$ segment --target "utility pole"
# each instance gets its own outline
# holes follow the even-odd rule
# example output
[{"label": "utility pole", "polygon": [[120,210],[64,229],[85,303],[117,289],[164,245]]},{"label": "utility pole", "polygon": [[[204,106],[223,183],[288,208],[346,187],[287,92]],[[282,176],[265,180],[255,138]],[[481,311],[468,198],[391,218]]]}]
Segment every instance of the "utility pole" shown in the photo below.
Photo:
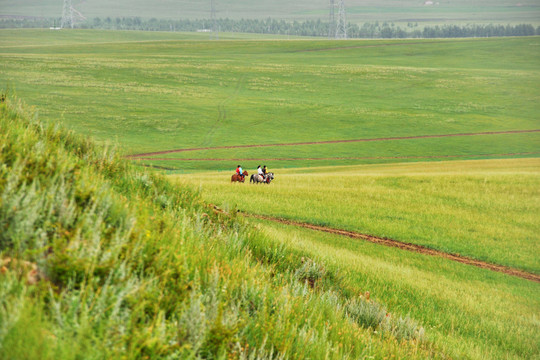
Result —
[{"label": "utility pole", "polygon": [[331,39],[335,38],[335,31],[336,27],[335,20],[335,0],[330,0],[330,6],[329,23],[329,27],[328,38]]},{"label": "utility pole", "polygon": [[72,1],[70,0],[64,0],[62,16],[61,24],[60,28],[74,28],[73,13]]},{"label": "utility pole", "polygon": [[338,17],[336,27],[335,38],[338,39],[347,39],[347,31],[346,14],[345,9],[344,0],[339,0],[338,15]]},{"label": "utility pole", "polygon": [[218,40],[219,38],[217,22],[216,15],[216,0],[211,0],[211,20],[212,24],[211,33],[211,39],[213,39]]}]

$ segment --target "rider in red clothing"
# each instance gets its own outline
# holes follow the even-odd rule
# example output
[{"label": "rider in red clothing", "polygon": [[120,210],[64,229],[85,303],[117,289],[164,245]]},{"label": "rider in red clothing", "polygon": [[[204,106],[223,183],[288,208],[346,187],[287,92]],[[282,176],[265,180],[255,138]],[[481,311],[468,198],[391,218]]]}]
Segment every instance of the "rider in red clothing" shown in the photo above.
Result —
[{"label": "rider in red clothing", "polygon": [[243,180],[244,179],[243,170],[241,166],[242,165],[238,165],[236,169],[236,174],[240,176]]}]

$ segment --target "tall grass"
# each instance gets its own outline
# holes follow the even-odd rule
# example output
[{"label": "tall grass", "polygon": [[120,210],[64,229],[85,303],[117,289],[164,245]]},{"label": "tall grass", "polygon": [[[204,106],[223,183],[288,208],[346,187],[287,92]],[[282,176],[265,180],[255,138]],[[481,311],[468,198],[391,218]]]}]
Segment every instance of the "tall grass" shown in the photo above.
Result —
[{"label": "tall grass", "polygon": [[287,218],[375,235],[418,244],[491,262],[519,268],[538,273],[540,269],[538,260],[540,224],[538,220],[540,209],[538,186],[540,182],[540,161],[536,158],[526,159],[466,161],[431,163],[399,164],[317,168],[293,170],[276,170],[276,180],[269,186],[231,186],[225,173],[205,173],[176,176],[183,181],[202,188],[202,194],[207,201],[250,212]]},{"label": "tall grass", "polygon": [[[436,258],[335,235],[265,221],[253,220],[255,226],[269,236],[263,247],[268,252],[295,253],[300,257],[316,259],[315,264],[324,264],[325,274],[342,274],[334,283],[339,282],[344,289],[357,296],[345,305],[345,311],[353,318],[369,326],[381,322],[375,331],[392,331],[396,337],[416,336],[432,343],[451,358],[490,359],[524,359],[535,358],[540,354],[538,324],[534,315],[540,308],[539,295],[540,287],[537,283],[453,262],[446,259]],[[369,299],[374,300],[373,306],[367,306]]]},{"label": "tall grass", "polygon": [[[0,357],[4,359],[49,359],[160,358],[225,359],[314,358],[334,359],[389,356],[414,358],[443,357],[442,353],[417,335],[402,336],[389,329],[402,328],[405,333],[414,333],[415,326],[396,322],[365,325],[353,311],[359,300],[342,288],[338,273],[324,274],[323,280],[310,284],[297,275],[302,263],[300,257],[292,253],[271,253],[257,245],[269,241],[261,233],[249,229],[239,218],[219,212],[204,203],[197,193],[172,184],[161,176],[134,169],[110,148],[96,146],[89,140],[53,126],[44,126],[31,110],[8,98],[0,107],[0,228]],[[368,306],[376,308],[380,305],[370,302]]]}]

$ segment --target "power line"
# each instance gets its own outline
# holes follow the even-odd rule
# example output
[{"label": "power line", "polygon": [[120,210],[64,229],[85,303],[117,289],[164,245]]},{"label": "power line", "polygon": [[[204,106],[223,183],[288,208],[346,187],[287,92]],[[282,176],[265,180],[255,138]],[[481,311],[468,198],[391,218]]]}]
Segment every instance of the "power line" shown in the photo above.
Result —
[{"label": "power line", "polygon": [[74,28],[75,20],[82,21],[86,20],[86,17],[72,6],[72,0],[64,0],[61,24],[61,28]]}]

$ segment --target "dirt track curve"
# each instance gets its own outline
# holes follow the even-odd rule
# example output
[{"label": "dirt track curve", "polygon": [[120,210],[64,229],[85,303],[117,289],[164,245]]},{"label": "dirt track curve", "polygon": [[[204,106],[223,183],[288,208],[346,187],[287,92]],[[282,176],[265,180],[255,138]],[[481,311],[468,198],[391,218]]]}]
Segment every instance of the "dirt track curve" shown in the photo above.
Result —
[{"label": "dirt track curve", "polygon": [[540,154],[540,152],[527,152],[523,153],[509,153],[487,154],[447,155],[423,156],[399,156],[377,157],[331,157],[309,158],[170,158],[148,157],[139,157],[135,159],[142,160],[165,161],[213,161],[211,162],[225,161],[304,161],[341,160],[381,160],[404,159],[435,159],[458,158],[485,157],[503,157],[514,156],[535,155]]},{"label": "dirt track curve", "polygon": [[373,138],[359,139],[337,140],[320,141],[310,142],[285,143],[269,144],[259,144],[237,145],[226,146],[206,147],[191,148],[168,150],[153,152],[128,155],[124,156],[127,158],[138,158],[182,152],[208,150],[224,149],[247,148],[273,147],[284,146],[320,145],[325,144],[347,143],[364,142],[387,141],[418,139],[427,138],[459,137],[464,136],[497,135],[502,134],[531,133],[536,132],[540,132],[540,129],[534,129],[532,130],[515,130],[511,131],[489,132],[468,133],[448,134],[425,135],[401,137]]},{"label": "dirt track curve", "polygon": [[361,239],[369,242],[391,247],[395,247],[400,249],[432,256],[440,257],[465,264],[502,273],[536,282],[540,282],[540,275],[530,273],[517,269],[473,259],[456,254],[452,254],[432,249],[419,245],[397,241],[390,239],[373,236],[351,231],[338,229],[285,219],[262,215],[258,215],[249,213],[242,213],[244,216],[249,217],[276,222],[283,224],[296,226],[318,231],[345,236],[356,239]]}]

